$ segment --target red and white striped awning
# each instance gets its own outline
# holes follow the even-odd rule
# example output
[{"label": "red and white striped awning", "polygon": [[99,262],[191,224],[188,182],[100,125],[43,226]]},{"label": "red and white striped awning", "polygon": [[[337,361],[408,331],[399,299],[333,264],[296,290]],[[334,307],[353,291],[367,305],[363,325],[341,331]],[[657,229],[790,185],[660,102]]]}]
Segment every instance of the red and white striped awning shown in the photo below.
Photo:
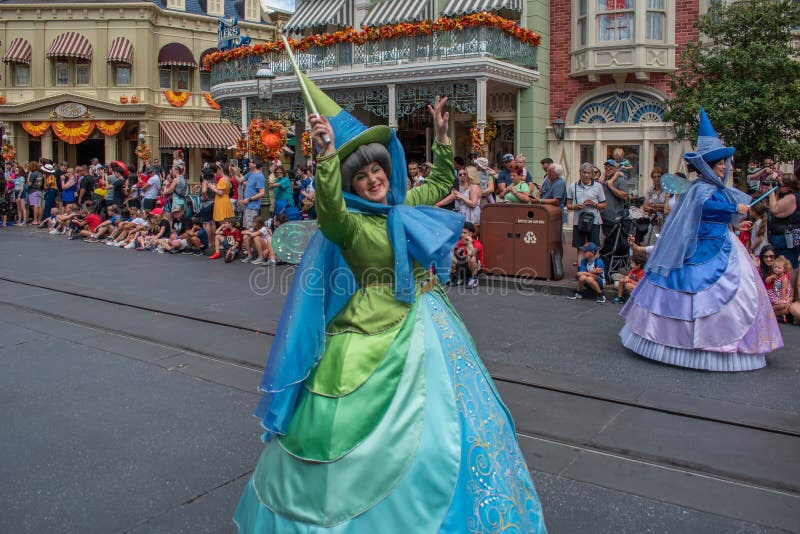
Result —
[{"label": "red and white striped awning", "polygon": [[133,45],[126,37],[116,37],[111,43],[109,47],[107,58],[107,63],[120,63],[130,65],[132,64]]},{"label": "red and white striped awning", "polygon": [[9,44],[2,60],[6,63],[15,63],[30,64],[32,56],[32,48],[29,42],[23,38],[14,38]]},{"label": "red and white striped awning", "polygon": [[170,66],[188,67],[194,69],[198,67],[191,50],[184,45],[180,43],[169,43],[161,48],[158,55],[158,63],[159,67]]},{"label": "red and white striped awning", "polygon": [[92,46],[86,37],[76,32],[66,32],[57,36],[50,45],[46,53],[47,58],[61,57],[62,58],[75,58],[87,60],[91,60],[92,54]]},{"label": "red and white striped awning", "polygon": [[232,146],[235,146],[241,138],[241,132],[238,127],[229,122],[221,122],[219,123],[201,123],[202,130],[206,133],[207,139],[207,143],[206,148],[227,149]]},{"label": "red and white striped awning", "polygon": [[163,121],[159,123],[160,130],[159,140],[160,148],[167,148],[171,149],[182,148],[188,149],[195,148],[211,148],[208,143],[207,137],[198,123],[189,122]]}]

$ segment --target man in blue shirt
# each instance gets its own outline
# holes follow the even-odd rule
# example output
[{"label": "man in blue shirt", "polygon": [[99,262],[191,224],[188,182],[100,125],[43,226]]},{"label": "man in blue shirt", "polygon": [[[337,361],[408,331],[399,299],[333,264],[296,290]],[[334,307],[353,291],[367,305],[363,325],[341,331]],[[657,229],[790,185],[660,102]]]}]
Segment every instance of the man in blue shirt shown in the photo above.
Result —
[{"label": "man in blue shirt", "polygon": [[243,224],[246,229],[252,228],[253,224],[253,220],[259,213],[261,203],[260,199],[265,195],[266,180],[262,170],[262,162],[251,159],[248,165],[249,171],[244,177],[246,181],[244,196],[238,203],[245,206],[243,220]]}]

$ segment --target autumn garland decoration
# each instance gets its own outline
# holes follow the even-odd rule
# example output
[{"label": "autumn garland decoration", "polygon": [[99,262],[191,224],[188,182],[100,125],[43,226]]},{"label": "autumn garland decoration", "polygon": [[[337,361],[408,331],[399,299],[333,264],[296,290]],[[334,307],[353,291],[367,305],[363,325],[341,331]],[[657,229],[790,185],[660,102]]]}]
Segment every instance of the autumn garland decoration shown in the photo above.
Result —
[{"label": "autumn garland decoration", "polygon": [[277,121],[256,119],[252,119],[249,125],[247,134],[249,151],[252,157],[259,158],[263,161],[271,161],[279,158],[283,152],[283,148],[287,145],[288,141],[287,131],[284,125]]},{"label": "autumn garland decoration", "polygon": [[2,148],[2,158],[7,162],[11,162],[15,158],[16,154],[16,150],[14,146],[9,143],[5,143]]},{"label": "autumn garland decoration", "polygon": [[203,95],[207,104],[213,109],[216,110],[220,110],[221,106],[214,100],[210,92],[203,92]]},{"label": "autumn garland decoration", "polygon": [[[409,23],[400,23],[377,27],[365,27],[361,30],[349,28],[331,33],[317,34],[298,39],[289,39],[290,47],[296,51],[304,51],[312,47],[328,47],[345,42],[361,45],[366,43],[402,37],[413,37],[419,35],[429,35],[472,27],[484,27],[495,28],[525,44],[539,46],[542,38],[535,32],[521,27],[511,20],[489,13],[476,13],[452,18],[444,17],[438,19]],[[223,52],[218,51],[206,55],[203,61],[203,68],[207,69],[220,62],[225,62],[251,56],[262,56],[270,53],[282,51],[284,46],[282,41],[272,41],[237,48]]]},{"label": "autumn garland decoration", "polygon": [[306,159],[310,159],[313,155],[313,151],[311,135],[311,131],[304,131],[301,137],[301,150]]},{"label": "autumn garland decoration", "polygon": [[477,124],[477,120],[473,119],[470,131],[473,150],[482,154],[484,153],[484,149],[497,137],[498,131],[497,123],[493,117],[489,116],[487,118],[487,123],[484,127],[482,137],[481,135],[481,131]]},{"label": "autumn garland decoration", "polygon": [[191,93],[187,91],[183,91],[175,92],[171,90],[164,90],[164,94],[166,98],[170,105],[174,107],[181,107],[185,105],[188,101],[191,95]]},{"label": "autumn garland decoration", "polygon": [[152,151],[147,143],[142,143],[135,148],[135,153],[138,158],[142,160],[150,160],[152,156]]}]

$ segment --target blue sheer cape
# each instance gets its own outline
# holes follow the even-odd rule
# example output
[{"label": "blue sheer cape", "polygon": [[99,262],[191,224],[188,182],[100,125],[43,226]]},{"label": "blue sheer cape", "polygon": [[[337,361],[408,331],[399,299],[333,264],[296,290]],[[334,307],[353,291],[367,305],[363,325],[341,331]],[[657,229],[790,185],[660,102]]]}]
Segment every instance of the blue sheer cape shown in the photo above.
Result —
[{"label": "blue sheer cape", "polygon": [[[686,153],[684,159],[698,170],[699,177],[687,193],[681,197],[679,204],[668,216],[656,245],[646,265],[646,270],[667,277],[672,270],[682,267],[686,259],[690,258],[696,251],[703,205],[717,190],[721,190],[729,201],[735,204],[750,202],[750,197],[742,191],[725,185],[703,159],[701,155],[694,153]],[[736,213],[731,224],[737,225],[742,216]],[[726,167],[726,175],[730,175],[731,161],[729,158]]]},{"label": "blue sheer cape", "polygon": [[[296,402],[305,380],[325,352],[325,326],[344,306],[358,287],[357,283],[339,248],[317,231],[304,253],[285,303],[259,389],[263,394],[255,413],[266,431],[262,437],[265,441],[285,432],[291,420]],[[415,297],[414,259],[426,268],[433,266],[441,279],[449,272],[452,249],[462,230],[464,217],[455,213],[428,206],[413,207],[404,205],[407,185],[405,155],[396,134],[392,132],[389,148],[392,164],[388,205],[372,203],[348,193],[343,194],[348,210],[353,212],[387,216],[387,229],[395,260],[395,289],[397,300],[413,303]],[[334,130],[337,149],[367,128],[344,110],[329,118]]]}]

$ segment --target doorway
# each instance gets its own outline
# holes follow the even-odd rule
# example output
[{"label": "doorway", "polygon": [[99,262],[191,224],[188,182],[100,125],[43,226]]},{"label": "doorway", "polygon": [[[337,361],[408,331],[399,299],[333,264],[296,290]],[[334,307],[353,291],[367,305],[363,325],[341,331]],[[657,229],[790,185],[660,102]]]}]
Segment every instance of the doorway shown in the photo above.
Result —
[{"label": "doorway", "polygon": [[76,154],[75,165],[88,165],[91,161],[91,159],[96,157],[101,162],[105,162],[105,139],[87,139],[87,140],[77,145],[76,146]]}]

